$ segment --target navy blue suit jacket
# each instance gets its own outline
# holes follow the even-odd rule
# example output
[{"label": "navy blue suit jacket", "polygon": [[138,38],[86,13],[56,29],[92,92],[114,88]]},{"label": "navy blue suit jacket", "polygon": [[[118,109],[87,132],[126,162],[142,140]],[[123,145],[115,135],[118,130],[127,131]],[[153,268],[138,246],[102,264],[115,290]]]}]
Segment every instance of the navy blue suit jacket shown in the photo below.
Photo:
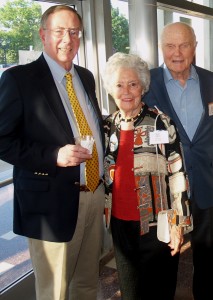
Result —
[{"label": "navy blue suit jacket", "polygon": [[161,110],[173,119],[176,124],[180,135],[184,150],[186,166],[189,177],[192,194],[192,200],[195,201],[200,208],[204,208],[213,207],[213,116],[212,112],[209,112],[209,105],[213,100],[213,73],[199,67],[195,66],[199,78],[201,95],[204,109],[204,111],[199,124],[192,141],[188,137],[173,107],[168,95],[164,81],[163,74],[163,68],[159,67],[151,70],[151,80],[150,89],[144,99],[144,101],[152,108],[155,104]]},{"label": "navy blue suit jacket", "polygon": [[[4,160],[14,166],[14,232],[18,234],[33,238],[58,242],[65,242],[71,240],[75,229],[78,214],[79,194],[79,187],[73,183],[79,182],[80,172],[80,166],[63,168],[56,166],[57,155],[59,148],[69,144],[74,144],[73,133],[56,86],[49,68],[42,54],[37,60],[31,63],[6,70],[3,74],[0,81],[0,159]],[[79,66],[75,66],[89,99],[91,102],[99,122],[104,146],[104,137],[102,127],[102,118],[95,92],[95,82],[92,73],[88,70]]]}]

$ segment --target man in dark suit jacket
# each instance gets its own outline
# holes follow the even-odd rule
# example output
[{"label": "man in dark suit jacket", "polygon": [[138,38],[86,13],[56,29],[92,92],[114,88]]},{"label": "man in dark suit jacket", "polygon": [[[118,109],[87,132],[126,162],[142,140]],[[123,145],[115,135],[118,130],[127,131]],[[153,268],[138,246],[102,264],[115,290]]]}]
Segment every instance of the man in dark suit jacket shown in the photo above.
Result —
[{"label": "man in dark suit jacket", "polygon": [[71,283],[70,299],[79,300],[92,300],[96,299],[99,270],[99,260],[103,235],[104,188],[101,181],[94,192],[90,192],[85,184],[84,170],[85,166],[84,162],[92,157],[87,149],[75,144],[74,136],[79,134],[77,126],[66,90],[66,85],[64,76],[68,71],[72,74],[75,91],[93,134],[99,158],[99,175],[101,180],[103,174],[103,153],[104,137],[102,129],[102,118],[95,92],[95,83],[93,75],[89,70],[73,64],[73,60],[79,48],[82,25],[82,20],[75,10],[67,6],[60,5],[51,7],[43,14],[41,22],[40,35],[44,48],[43,54],[35,61],[26,65],[11,68],[3,73],[0,83],[0,159],[14,165],[14,233],[28,237],[30,253],[36,279],[36,289],[37,299],[41,300],[52,299],[68,299],[68,290]]},{"label": "man in dark suit jacket", "polygon": [[178,22],[165,26],[161,38],[161,46],[164,58],[164,65],[158,68],[151,70],[151,84],[149,93],[145,96],[145,102],[151,106],[155,105],[165,113],[170,116],[176,124],[182,141],[186,166],[189,177],[192,202],[193,228],[192,233],[191,231],[194,269],[193,278],[193,292],[195,300],[205,300],[213,299],[212,280],[213,258],[213,73],[192,64],[197,43],[193,29],[189,26],[183,23]]}]

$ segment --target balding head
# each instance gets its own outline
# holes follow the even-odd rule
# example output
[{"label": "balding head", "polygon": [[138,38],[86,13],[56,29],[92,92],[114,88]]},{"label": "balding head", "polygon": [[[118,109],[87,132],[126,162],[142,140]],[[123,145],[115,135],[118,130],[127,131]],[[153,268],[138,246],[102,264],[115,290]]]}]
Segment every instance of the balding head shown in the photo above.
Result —
[{"label": "balding head", "polygon": [[161,36],[160,40],[161,46],[165,43],[169,42],[168,41],[168,37],[171,35],[176,34],[183,34],[187,36],[189,41],[192,42],[193,45],[196,46],[196,36],[194,31],[192,27],[189,25],[185,23],[181,22],[174,22],[176,23],[171,23],[166,25],[163,30]]}]

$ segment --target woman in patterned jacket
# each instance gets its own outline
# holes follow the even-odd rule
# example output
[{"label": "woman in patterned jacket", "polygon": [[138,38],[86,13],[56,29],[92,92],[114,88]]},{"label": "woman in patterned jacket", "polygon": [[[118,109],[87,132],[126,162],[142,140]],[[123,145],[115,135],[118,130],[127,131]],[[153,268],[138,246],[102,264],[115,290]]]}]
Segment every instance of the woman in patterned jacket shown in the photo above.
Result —
[{"label": "woman in patterned jacket", "polygon": [[105,119],[104,124],[106,143],[106,149],[104,165],[105,171],[106,200],[105,207],[105,215],[107,227],[111,229],[122,299],[127,300],[156,299],[173,300],[175,293],[180,249],[183,242],[183,228],[190,225],[189,198],[182,149],[177,130],[171,119],[156,108],[152,109],[142,102],[141,97],[148,91],[150,80],[150,74],[146,63],[138,56],[133,54],[115,53],[108,61],[102,77],[106,90],[113,98],[119,110]]}]

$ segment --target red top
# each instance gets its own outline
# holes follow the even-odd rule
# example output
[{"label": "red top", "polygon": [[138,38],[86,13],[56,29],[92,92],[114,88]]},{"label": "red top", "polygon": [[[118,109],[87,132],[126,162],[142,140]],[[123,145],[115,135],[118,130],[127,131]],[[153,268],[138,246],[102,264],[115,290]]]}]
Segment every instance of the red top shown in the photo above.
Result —
[{"label": "red top", "polygon": [[112,196],[112,215],[118,219],[139,221],[139,211],[137,208],[137,196],[135,190],[135,182],[133,168],[133,159],[134,155],[133,151],[134,139],[134,131],[132,130],[125,131],[121,129],[120,136],[120,140],[118,154],[116,162],[115,172],[114,176]]}]

